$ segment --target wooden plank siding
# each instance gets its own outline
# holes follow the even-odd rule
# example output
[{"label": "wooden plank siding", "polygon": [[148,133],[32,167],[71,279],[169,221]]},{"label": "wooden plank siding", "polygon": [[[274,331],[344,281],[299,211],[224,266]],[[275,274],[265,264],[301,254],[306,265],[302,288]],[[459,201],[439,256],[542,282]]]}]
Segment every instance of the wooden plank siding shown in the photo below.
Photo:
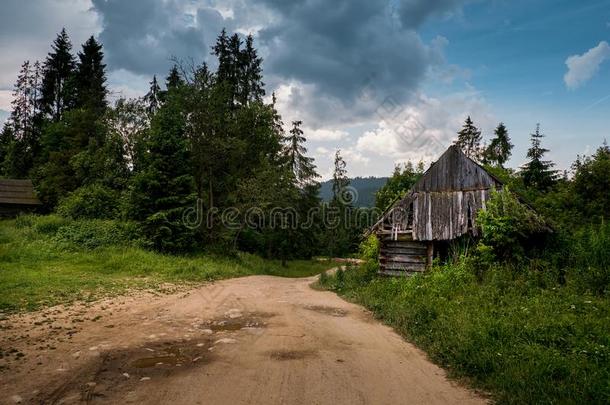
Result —
[{"label": "wooden plank siding", "polygon": [[31,180],[4,179],[0,179],[0,216],[9,217],[15,216],[22,212],[32,211],[42,204],[35,194]]}]

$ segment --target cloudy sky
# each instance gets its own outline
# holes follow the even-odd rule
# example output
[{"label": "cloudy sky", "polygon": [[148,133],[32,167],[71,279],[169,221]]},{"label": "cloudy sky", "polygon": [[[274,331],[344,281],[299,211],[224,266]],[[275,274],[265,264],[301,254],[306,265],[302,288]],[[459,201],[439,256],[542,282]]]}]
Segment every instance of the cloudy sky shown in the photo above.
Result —
[{"label": "cloudy sky", "polygon": [[449,145],[466,116],[470,114],[488,140],[497,122],[504,121],[516,146],[511,164],[514,168],[523,163],[532,129],[540,121],[552,159],[566,169],[578,154],[590,153],[610,135],[610,0],[488,0],[129,0],[2,0],[0,18],[0,121],[10,108],[11,91],[19,66],[25,60],[43,60],[57,32],[66,27],[76,49],[93,33],[104,44],[112,97],[143,95],[153,75],[165,76],[173,58],[211,62],[210,47],[220,29],[254,35],[263,60],[267,93],[275,91],[284,120],[303,119],[310,150],[325,178],[330,174],[334,150],[341,148],[351,176],[388,175],[397,161],[431,161]]}]

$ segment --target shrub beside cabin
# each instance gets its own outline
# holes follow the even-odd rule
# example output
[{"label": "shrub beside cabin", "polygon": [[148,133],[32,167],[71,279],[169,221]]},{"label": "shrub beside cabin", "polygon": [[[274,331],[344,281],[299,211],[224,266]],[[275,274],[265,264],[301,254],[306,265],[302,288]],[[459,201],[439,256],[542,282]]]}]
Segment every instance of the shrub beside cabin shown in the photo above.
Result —
[{"label": "shrub beside cabin", "polygon": [[479,236],[476,221],[477,212],[484,207],[490,197],[492,189],[501,189],[502,183],[478,164],[464,154],[459,147],[452,145],[444,153],[423,175],[407,194],[384,213],[380,219],[367,233],[375,233],[380,242],[380,273],[388,275],[402,275],[424,271],[431,263],[435,254],[440,255],[446,254],[449,248],[449,242],[464,235]]},{"label": "shrub beside cabin", "polygon": [[14,217],[21,213],[32,212],[39,208],[42,204],[35,194],[31,180],[0,179],[0,217]]}]

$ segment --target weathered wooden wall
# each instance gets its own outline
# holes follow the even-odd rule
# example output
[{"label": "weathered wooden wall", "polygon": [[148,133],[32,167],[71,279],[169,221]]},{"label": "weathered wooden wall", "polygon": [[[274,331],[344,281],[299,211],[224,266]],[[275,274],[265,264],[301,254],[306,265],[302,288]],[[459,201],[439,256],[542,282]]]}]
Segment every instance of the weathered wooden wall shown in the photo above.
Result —
[{"label": "weathered wooden wall", "polygon": [[387,275],[403,275],[421,272],[425,271],[427,263],[427,244],[417,241],[413,241],[409,233],[395,235],[387,235],[381,234],[377,236],[380,238],[380,273]]},{"label": "weathered wooden wall", "polygon": [[469,232],[474,236],[477,236],[476,217],[479,210],[484,208],[490,194],[490,190],[475,190],[471,191],[435,192],[415,192],[412,197],[413,205],[413,222],[412,226],[414,239],[424,241],[451,240]]},{"label": "weathered wooden wall", "polygon": [[10,217],[15,216],[21,212],[26,212],[34,210],[41,205],[41,203],[35,194],[31,180],[0,179],[0,216]]}]

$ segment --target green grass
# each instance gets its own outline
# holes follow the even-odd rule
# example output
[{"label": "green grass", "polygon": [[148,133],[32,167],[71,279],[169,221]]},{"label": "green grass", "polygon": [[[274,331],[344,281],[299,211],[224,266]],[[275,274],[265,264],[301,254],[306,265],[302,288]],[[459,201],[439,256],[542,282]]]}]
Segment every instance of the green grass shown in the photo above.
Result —
[{"label": "green grass", "polygon": [[[317,274],[333,266],[329,261],[290,261],[284,268],[279,261],[266,260],[253,255],[241,253],[231,258],[208,255],[177,256],[165,255],[149,251],[139,247],[137,238],[124,237],[112,221],[68,221],[55,216],[35,217],[28,216],[15,220],[0,220],[0,311],[7,312],[30,310],[76,300],[91,300],[110,295],[123,293],[129,288],[160,288],[166,283],[192,283],[250,275],[270,275],[288,277],[304,277]],[[123,229],[125,224],[120,224],[118,228]]]},{"label": "green grass", "polygon": [[552,285],[536,274],[518,273],[505,268],[490,269],[481,281],[466,263],[435,268],[427,274],[406,278],[379,278],[374,276],[375,266],[370,264],[334,276],[322,278],[323,287],[336,291],[343,296],[367,307],[378,317],[427,352],[432,360],[449,370],[454,377],[467,378],[475,386],[490,392],[496,402],[521,404],[530,403],[610,403],[610,300],[608,296],[585,293],[577,288]]}]

